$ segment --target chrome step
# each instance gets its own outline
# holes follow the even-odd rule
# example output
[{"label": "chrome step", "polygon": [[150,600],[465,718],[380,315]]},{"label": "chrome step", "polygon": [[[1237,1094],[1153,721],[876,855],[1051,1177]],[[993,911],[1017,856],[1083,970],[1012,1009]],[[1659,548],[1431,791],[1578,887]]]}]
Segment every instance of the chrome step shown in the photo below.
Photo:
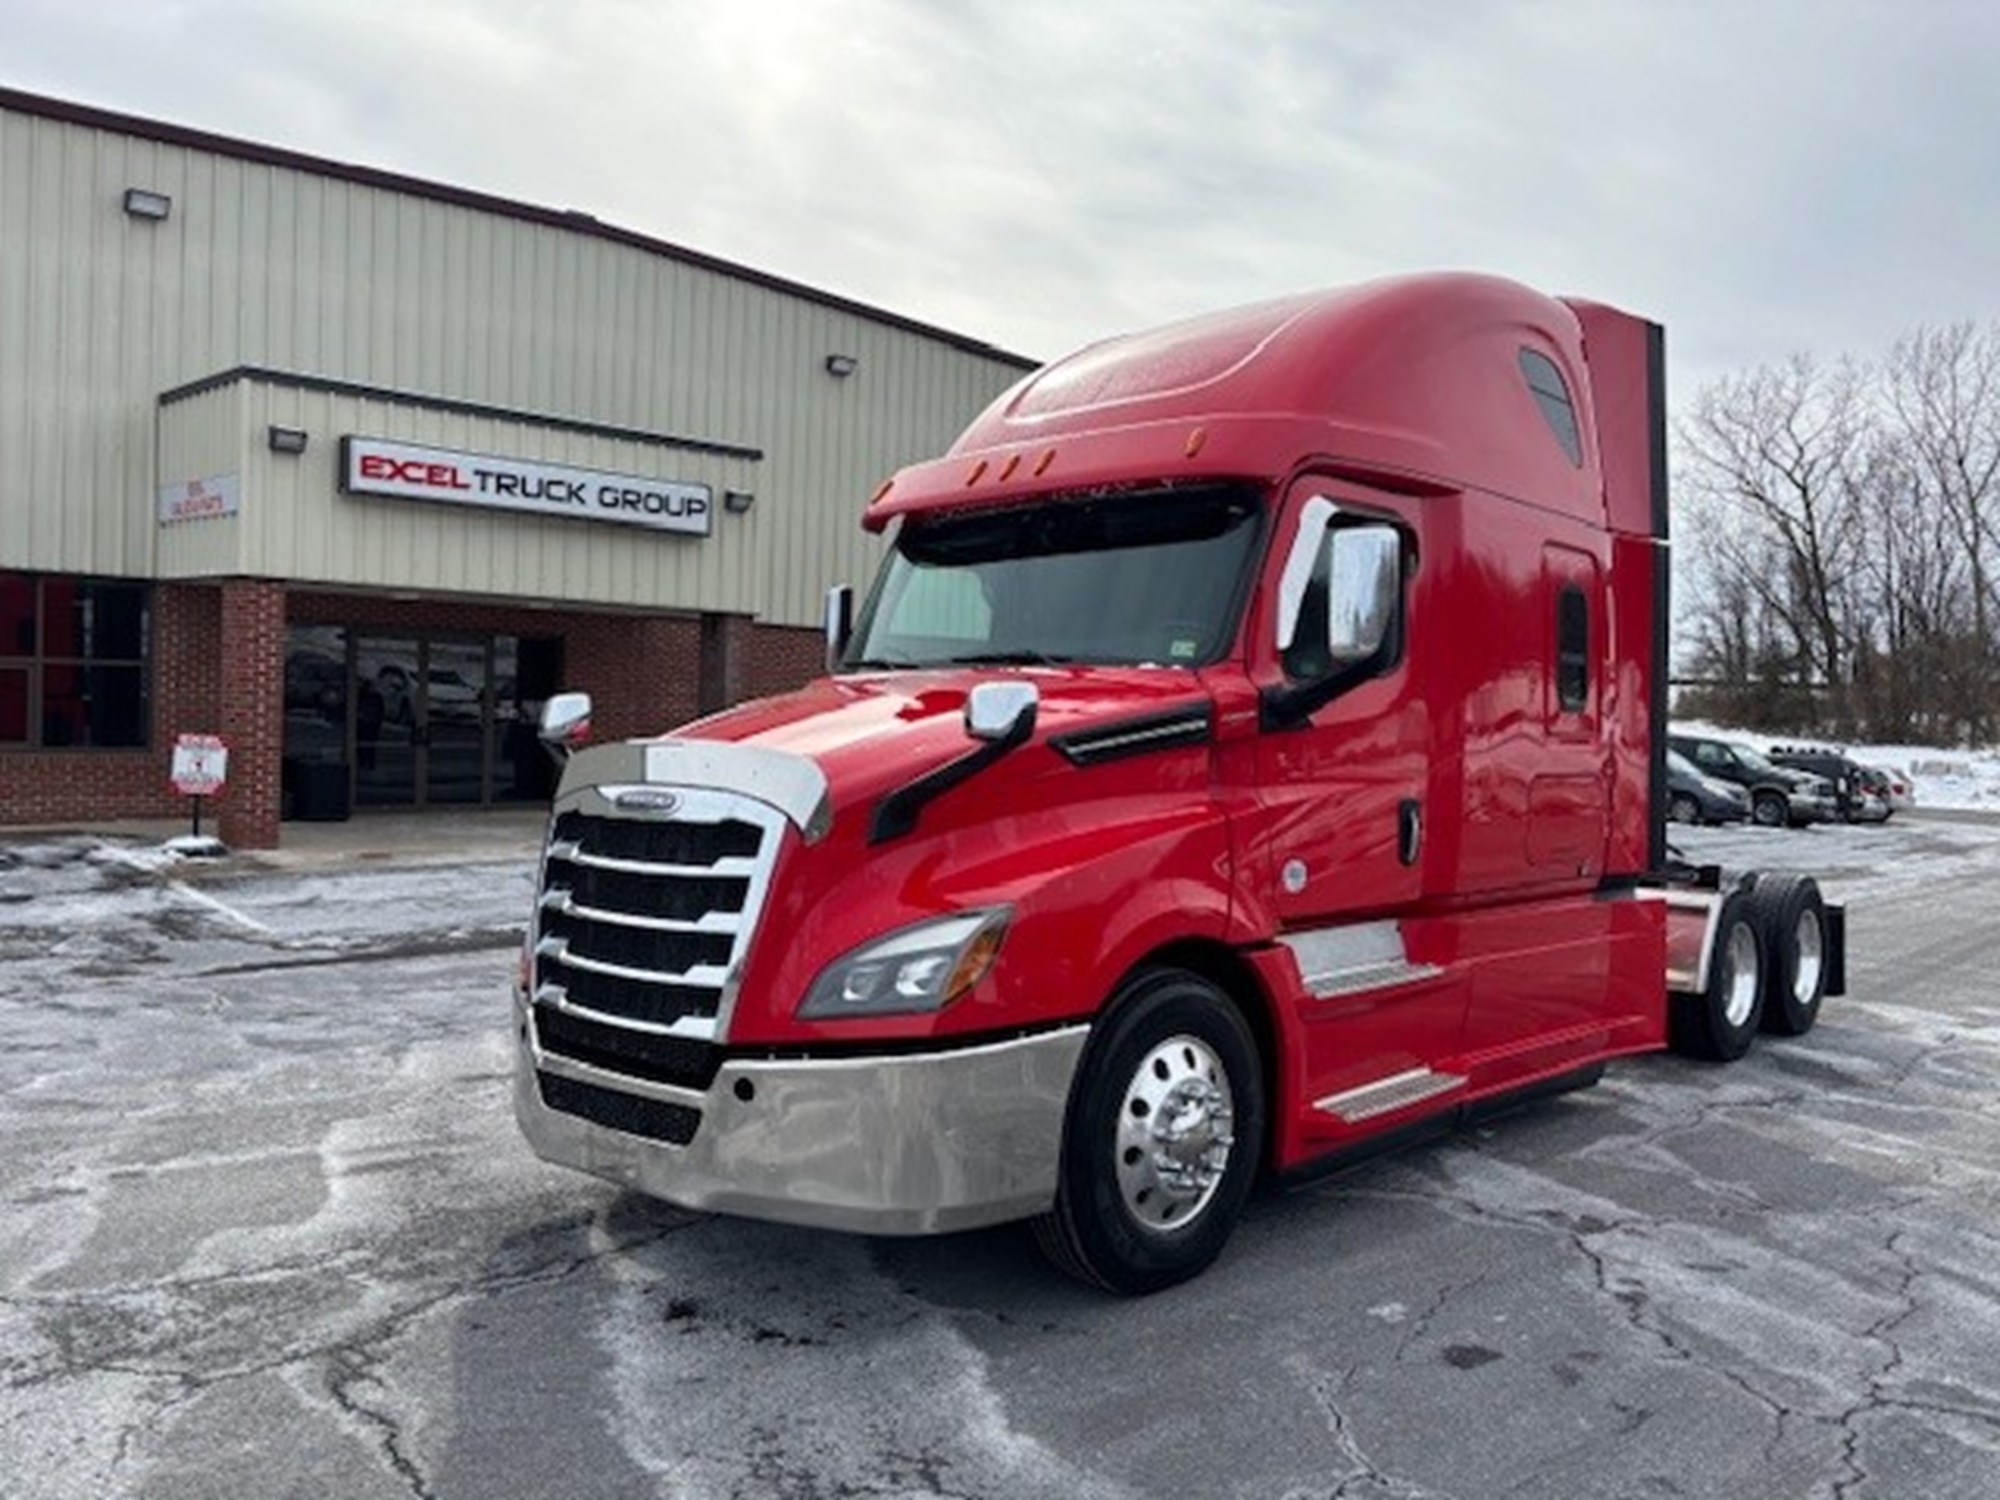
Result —
[{"label": "chrome step", "polygon": [[1355,1123],[1400,1109],[1463,1087],[1468,1081],[1465,1076],[1442,1074],[1426,1067],[1399,1073],[1356,1088],[1333,1094],[1315,1101],[1314,1108],[1347,1123]]}]

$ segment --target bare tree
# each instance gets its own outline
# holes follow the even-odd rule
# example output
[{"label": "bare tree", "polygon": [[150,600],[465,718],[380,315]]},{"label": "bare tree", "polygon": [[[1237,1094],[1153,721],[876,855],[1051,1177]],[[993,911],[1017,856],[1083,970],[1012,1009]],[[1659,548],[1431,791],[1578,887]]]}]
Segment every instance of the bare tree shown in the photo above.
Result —
[{"label": "bare tree", "polygon": [[1961,323],[1938,329],[1921,329],[1897,341],[1884,368],[1884,393],[1896,434],[1907,451],[1911,476],[1921,492],[1921,506],[1955,543],[1970,615],[1947,662],[1951,707],[1969,741],[1982,744],[1993,738],[2000,649],[1994,629],[2000,617],[1996,558],[2000,558],[2000,329]]},{"label": "bare tree", "polygon": [[1767,692],[1785,686],[1825,695],[1825,716],[1835,733],[1851,732],[1854,722],[1850,677],[1857,626],[1850,577],[1865,547],[1865,519],[1855,501],[1855,476],[1865,465],[1868,425],[1861,370],[1847,362],[1829,367],[1801,354],[1786,364],[1720,380],[1699,392],[1691,414],[1680,426],[1682,492],[1695,524],[1696,551],[1713,580],[1707,617],[1699,627],[1718,646],[1733,640],[1741,671],[1743,650],[1756,653]]}]

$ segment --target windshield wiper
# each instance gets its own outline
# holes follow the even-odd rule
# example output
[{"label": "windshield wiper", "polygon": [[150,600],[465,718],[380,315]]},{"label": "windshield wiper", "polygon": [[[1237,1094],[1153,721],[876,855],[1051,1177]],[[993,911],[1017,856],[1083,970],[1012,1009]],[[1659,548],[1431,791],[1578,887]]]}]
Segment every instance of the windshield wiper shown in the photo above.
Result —
[{"label": "windshield wiper", "polygon": [[1079,659],[1073,656],[1046,653],[1029,649],[1009,650],[955,655],[947,658],[948,663],[954,665],[1062,665],[1074,663]]},{"label": "windshield wiper", "polygon": [[862,658],[840,663],[840,671],[900,670],[918,667],[919,663],[906,659],[894,660],[883,658]]}]

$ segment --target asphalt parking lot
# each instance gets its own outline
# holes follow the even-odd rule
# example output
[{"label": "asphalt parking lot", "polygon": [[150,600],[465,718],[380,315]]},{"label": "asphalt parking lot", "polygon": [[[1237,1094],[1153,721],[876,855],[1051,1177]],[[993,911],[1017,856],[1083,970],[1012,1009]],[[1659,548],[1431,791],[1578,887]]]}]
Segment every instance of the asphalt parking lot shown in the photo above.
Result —
[{"label": "asphalt parking lot", "polygon": [[531,889],[527,865],[491,848],[464,862],[185,874],[77,838],[0,849],[0,1441],[8,1496],[632,1496],[1851,1497],[1991,1500],[2000,1485],[2000,1010],[1989,967],[2000,935],[2000,823],[1900,817],[1881,829],[1677,831],[1692,858],[1813,869],[1850,908],[1851,991],[1806,1039],[1765,1045],[1730,1069],[1648,1057],[1616,1066],[1602,1085],[1307,1188],[1257,1199],[1223,1262],[1196,1283],[1144,1301],[1111,1301],[1056,1278],[1012,1229],[912,1242],[866,1240],[687,1215],[535,1162],[516,1138],[508,1106],[505,984]]}]

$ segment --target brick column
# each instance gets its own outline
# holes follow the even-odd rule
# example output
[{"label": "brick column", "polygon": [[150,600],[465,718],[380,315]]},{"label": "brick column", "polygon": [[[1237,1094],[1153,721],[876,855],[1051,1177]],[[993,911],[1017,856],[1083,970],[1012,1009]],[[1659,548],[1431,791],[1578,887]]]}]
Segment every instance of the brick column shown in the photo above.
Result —
[{"label": "brick column", "polygon": [[239,848],[276,848],[279,842],[281,764],[284,723],[285,590],[281,582],[242,579],[224,581],[220,592],[220,671],[221,731],[230,748],[228,784],[220,801],[220,835],[226,843]]},{"label": "brick column", "polygon": [[593,728],[598,741],[660,733],[698,715],[699,624],[689,617],[596,615],[579,617],[566,635],[565,687],[589,692],[594,700]]},{"label": "brick column", "polygon": [[700,656],[698,698],[699,713],[710,714],[749,698],[754,630],[750,616],[706,612],[700,618]]}]

